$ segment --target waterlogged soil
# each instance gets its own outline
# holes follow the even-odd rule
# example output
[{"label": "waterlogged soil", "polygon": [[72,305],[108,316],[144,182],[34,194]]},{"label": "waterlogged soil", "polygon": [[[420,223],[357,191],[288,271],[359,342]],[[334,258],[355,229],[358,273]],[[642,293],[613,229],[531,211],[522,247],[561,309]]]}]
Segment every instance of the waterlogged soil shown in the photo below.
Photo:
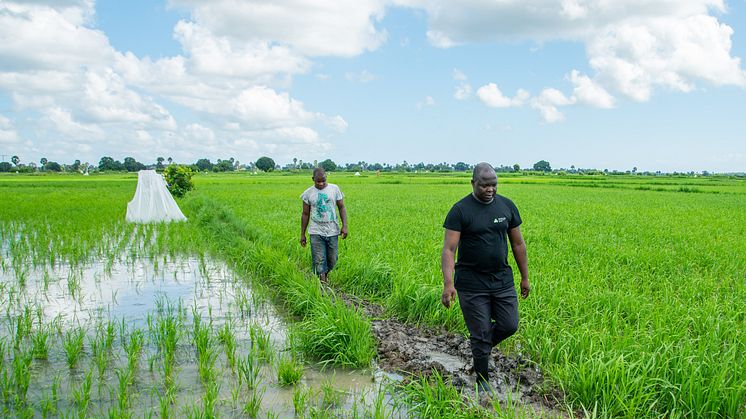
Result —
[{"label": "waterlogged soil", "polygon": [[[7,394],[16,380],[12,366],[18,351],[27,352],[34,348],[33,336],[47,332],[45,356],[31,361],[28,367],[28,387],[19,404],[0,397],[0,416],[16,416],[29,409],[38,416],[43,405],[52,406],[57,414],[73,416],[82,410],[74,395],[81,393],[85,376],[90,373],[93,378],[86,413],[100,418],[121,406],[121,373],[128,370],[128,356],[124,347],[136,329],[144,333],[143,346],[130,383],[126,387],[128,412],[137,417],[150,415],[160,411],[162,396],[165,392],[164,361],[154,336],[158,319],[164,316],[178,319],[179,338],[175,348],[175,393],[169,407],[172,415],[182,417],[203,411],[206,398],[206,386],[201,382],[193,332],[194,314],[198,313],[205,325],[211,329],[215,377],[219,386],[215,413],[223,417],[246,417],[243,407],[251,395],[230,366],[224,346],[218,340],[217,333],[229,322],[235,339],[235,358],[244,361],[253,349],[251,329],[260,329],[267,335],[270,359],[262,358],[259,363],[257,392],[261,400],[258,415],[294,416],[293,387],[278,384],[277,367],[280,357],[289,357],[287,324],[266,298],[255,295],[246,283],[236,278],[225,264],[203,258],[178,257],[94,263],[74,267],[63,264],[26,270],[20,278],[8,264],[0,266],[0,306],[4,307],[0,320],[0,394]],[[308,391],[308,406],[325,406],[333,411],[349,411],[374,402],[381,378],[380,371],[324,368],[306,365],[299,385]],[[83,330],[85,335],[79,360],[74,368],[68,366],[63,339],[77,329]],[[111,327],[112,343],[101,365],[93,346],[106,327]],[[29,336],[20,341],[18,350],[12,349],[19,320],[27,311],[31,329]],[[11,378],[6,382],[1,381],[3,374]]]},{"label": "waterlogged soil", "polygon": [[[372,330],[377,340],[378,358],[378,367],[387,372],[401,375],[405,381],[410,377],[429,376],[435,371],[448,380],[468,398],[478,397],[475,390],[475,377],[469,341],[467,337],[447,331],[409,325],[393,318],[385,318],[383,309],[379,306],[344,294],[343,298],[350,304],[360,308],[371,318]],[[494,398],[501,402],[521,405],[537,416],[561,417],[568,416],[561,410],[563,395],[559,390],[547,388],[541,370],[522,355],[507,355],[494,348],[490,361],[490,383],[494,392]],[[483,394],[479,401],[486,407],[490,405]]]}]

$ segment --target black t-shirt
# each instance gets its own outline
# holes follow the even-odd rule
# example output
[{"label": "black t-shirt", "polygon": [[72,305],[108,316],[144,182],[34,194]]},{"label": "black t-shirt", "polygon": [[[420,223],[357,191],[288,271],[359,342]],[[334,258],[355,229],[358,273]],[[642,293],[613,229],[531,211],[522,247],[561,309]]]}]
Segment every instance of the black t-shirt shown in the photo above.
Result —
[{"label": "black t-shirt", "polygon": [[458,291],[483,291],[498,290],[513,284],[513,273],[507,259],[508,238],[507,232],[521,224],[521,219],[517,208],[511,200],[496,194],[492,202],[487,205],[470,194],[454,204],[449,212],[443,225],[446,229],[460,232],[457,261],[455,267],[455,286]]}]

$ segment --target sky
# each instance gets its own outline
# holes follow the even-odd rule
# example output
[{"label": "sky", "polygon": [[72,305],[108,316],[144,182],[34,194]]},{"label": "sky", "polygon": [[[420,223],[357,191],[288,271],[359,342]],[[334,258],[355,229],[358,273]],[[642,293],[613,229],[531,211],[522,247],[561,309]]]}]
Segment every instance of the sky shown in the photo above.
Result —
[{"label": "sky", "polygon": [[359,161],[387,163],[489,162],[493,164],[530,167],[539,160],[548,160],[553,168],[592,168],[612,170],[746,172],[746,72],[742,57],[746,56],[746,0],[359,0],[353,1],[309,0],[164,0],[0,0],[0,159],[17,155],[23,164],[43,158],[69,164],[76,159],[96,165],[102,156],[153,163],[158,156],[185,163],[233,158],[244,164],[266,155],[283,165],[296,159],[308,162],[330,158],[339,164]]}]

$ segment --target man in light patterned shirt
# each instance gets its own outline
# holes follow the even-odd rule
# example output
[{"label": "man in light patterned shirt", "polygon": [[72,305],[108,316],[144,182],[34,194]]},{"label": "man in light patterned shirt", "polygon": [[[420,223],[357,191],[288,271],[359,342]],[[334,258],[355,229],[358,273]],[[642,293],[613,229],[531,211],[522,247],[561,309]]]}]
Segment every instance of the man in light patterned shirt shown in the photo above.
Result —
[{"label": "man in light patterned shirt", "polygon": [[[312,259],[314,271],[319,277],[322,282],[326,282],[328,274],[336,264],[338,251],[338,238],[340,234],[344,240],[348,235],[347,216],[343,200],[344,196],[337,185],[327,183],[326,174],[324,168],[315,168],[313,174],[314,185],[305,190],[301,196],[303,203],[300,243],[302,247],[306,247],[306,229],[310,235]],[[337,216],[337,208],[342,224],[340,229]]]}]

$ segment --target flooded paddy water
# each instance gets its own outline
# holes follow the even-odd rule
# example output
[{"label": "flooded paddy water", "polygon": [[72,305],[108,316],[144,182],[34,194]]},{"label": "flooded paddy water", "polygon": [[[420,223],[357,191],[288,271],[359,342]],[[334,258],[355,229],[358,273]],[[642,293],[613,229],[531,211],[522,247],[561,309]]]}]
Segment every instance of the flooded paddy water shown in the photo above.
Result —
[{"label": "flooded paddy water", "polygon": [[323,412],[337,416],[384,409],[391,399],[381,391],[384,374],[376,369],[360,370],[321,367],[304,361],[291,348],[292,335],[280,313],[219,261],[202,257],[154,257],[86,263],[75,266],[63,263],[23,270],[20,274],[12,265],[8,245],[3,246],[0,276],[0,305],[5,309],[0,318],[0,394],[4,415],[32,416],[199,417],[293,416],[298,412]]}]

